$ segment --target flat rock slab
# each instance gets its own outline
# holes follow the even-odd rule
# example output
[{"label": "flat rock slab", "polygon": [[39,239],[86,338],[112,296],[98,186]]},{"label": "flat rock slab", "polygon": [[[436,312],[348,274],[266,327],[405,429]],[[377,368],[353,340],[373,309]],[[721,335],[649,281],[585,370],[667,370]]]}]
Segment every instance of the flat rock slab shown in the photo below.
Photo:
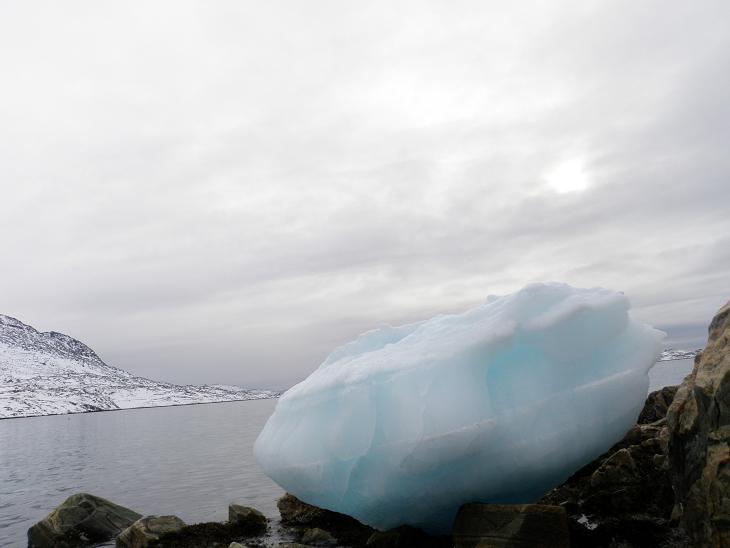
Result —
[{"label": "flat rock slab", "polygon": [[110,540],[141,517],[142,515],[100,497],[85,493],[77,493],[67,499],[42,520],[31,527],[28,531],[28,548],[77,548],[94,545],[104,541]]},{"label": "flat rock slab", "polygon": [[455,548],[531,548],[538,546],[545,548],[569,548],[570,544],[567,514],[563,508],[555,506],[531,504],[519,505],[510,505],[470,503],[461,506],[454,523],[453,536]]}]

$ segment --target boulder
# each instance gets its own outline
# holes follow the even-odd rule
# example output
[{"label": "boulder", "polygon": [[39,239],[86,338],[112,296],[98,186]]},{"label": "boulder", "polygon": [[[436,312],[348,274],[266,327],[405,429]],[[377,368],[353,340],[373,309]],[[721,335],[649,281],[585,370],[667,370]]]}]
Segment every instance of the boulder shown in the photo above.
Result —
[{"label": "boulder", "polygon": [[245,545],[241,544],[237,542],[231,542],[228,548],[249,548]]},{"label": "boulder", "polygon": [[668,409],[672,402],[675,396],[679,386],[666,386],[658,390],[650,393],[646,400],[642,410],[637,421],[638,424],[650,424],[666,417]]},{"label": "boulder", "polygon": [[229,508],[229,519],[228,523],[209,522],[187,525],[181,520],[174,516],[150,516],[139,520],[121,534],[117,540],[117,548],[140,548],[148,546],[162,548],[199,548],[227,546],[246,537],[258,536],[266,532],[267,520],[260,512],[252,508],[231,504]]},{"label": "boulder", "polygon": [[234,523],[205,522],[185,526],[163,534],[149,545],[158,548],[220,548],[228,545],[233,542],[238,542],[245,538],[259,535],[265,532],[265,528],[253,530],[249,527]]},{"label": "boulder", "polygon": [[631,485],[636,483],[640,480],[638,468],[629,449],[623,448],[617,451],[607,458],[591,476],[589,482],[592,489],[599,489],[612,486]]},{"label": "boulder", "polygon": [[88,546],[113,539],[117,534],[140,518],[140,514],[102,498],[86,493],[78,493],[69,497],[42,520],[31,527],[28,531],[28,548],[72,548]]},{"label": "boulder", "polygon": [[314,546],[336,546],[338,543],[337,539],[329,532],[319,528],[310,528],[305,531],[301,539],[303,544]]},{"label": "boulder", "polygon": [[354,518],[334,512],[329,511],[304,502],[289,493],[287,493],[277,501],[277,506],[279,510],[282,523],[292,526],[308,526],[313,527],[320,526],[324,527],[334,523],[346,523],[359,524]]},{"label": "boulder", "polygon": [[454,522],[453,533],[454,547],[459,548],[475,548],[479,547],[502,548],[531,548],[537,546],[545,548],[570,548],[570,539],[566,512],[562,507],[533,504],[511,505],[470,503],[461,506]]},{"label": "boulder", "polygon": [[705,349],[696,356],[693,370],[680,387],[667,413],[669,432],[669,467],[672,484],[676,498],[672,515],[687,532],[695,546],[730,546],[730,301],[717,312],[709,327],[709,338]]},{"label": "boulder", "polygon": [[288,527],[303,528],[319,528],[331,532],[340,544],[345,545],[360,546],[364,545],[375,530],[346,515],[320,508],[306,503],[287,493],[276,502],[281,516],[282,524]]},{"label": "boulder", "polygon": [[261,534],[265,532],[267,527],[267,519],[261,512],[253,508],[230,503],[229,508],[229,524],[235,527],[244,534]]},{"label": "boulder", "polygon": [[116,544],[116,548],[145,548],[152,545],[164,535],[181,529],[186,526],[185,522],[176,516],[172,515],[164,516],[153,516],[142,517],[127,528],[117,537]]}]

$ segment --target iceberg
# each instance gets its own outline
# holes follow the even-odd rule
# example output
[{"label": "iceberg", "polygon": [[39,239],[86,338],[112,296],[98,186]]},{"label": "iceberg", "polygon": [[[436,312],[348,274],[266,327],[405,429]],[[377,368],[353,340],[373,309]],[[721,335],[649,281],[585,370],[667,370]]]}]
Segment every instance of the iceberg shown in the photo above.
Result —
[{"label": "iceberg", "polygon": [[265,473],[286,490],[308,503],[352,516],[380,530],[407,524],[435,533],[450,532],[457,509],[465,502],[531,503],[618,441],[634,425],[648,391],[648,372],[659,353],[663,333],[630,318],[628,299],[621,293],[600,288],[580,289],[557,283],[535,283],[507,296],[489,298],[486,303],[460,314],[442,315],[417,323],[373,330],[336,349],[307,379],[285,392],[255,443],[255,457]]}]

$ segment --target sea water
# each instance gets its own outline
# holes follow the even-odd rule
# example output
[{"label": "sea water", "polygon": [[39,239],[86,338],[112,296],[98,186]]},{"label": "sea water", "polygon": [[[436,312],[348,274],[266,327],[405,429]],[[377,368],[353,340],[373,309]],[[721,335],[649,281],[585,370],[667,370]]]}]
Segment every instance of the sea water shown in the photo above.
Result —
[{"label": "sea water", "polygon": [[[175,514],[189,523],[227,520],[227,505],[232,502],[253,506],[272,518],[278,517],[275,503],[283,491],[260,471],[253,458],[253,443],[274,408],[276,400],[252,401],[0,420],[0,547],[25,547],[27,529],[73,493],[85,491],[107,498],[143,514]],[[650,372],[650,390],[679,383],[692,367],[693,359],[659,362]]]}]

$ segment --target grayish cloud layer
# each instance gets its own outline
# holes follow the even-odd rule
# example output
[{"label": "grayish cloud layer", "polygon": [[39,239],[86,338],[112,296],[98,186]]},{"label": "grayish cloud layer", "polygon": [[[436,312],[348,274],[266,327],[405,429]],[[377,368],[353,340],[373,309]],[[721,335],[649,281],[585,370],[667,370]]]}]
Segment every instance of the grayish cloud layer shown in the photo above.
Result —
[{"label": "grayish cloud layer", "polygon": [[0,310],[41,328],[63,331],[89,343],[108,362],[142,375],[179,382],[212,382],[284,387],[306,376],[336,344],[378,324],[402,322],[476,305],[491,293],[510,293],[530,281],[552,279],[580,286],[602,285],[628,293],[638,318],[667,329],[678,346],[700,344],[712,313],[730,297],[730,105],[726,99],[730,83],[730,8],[727,2],[452,2],[192,2],[188,0],[116,3],[92,1],[0,3],[0,250]]}]

